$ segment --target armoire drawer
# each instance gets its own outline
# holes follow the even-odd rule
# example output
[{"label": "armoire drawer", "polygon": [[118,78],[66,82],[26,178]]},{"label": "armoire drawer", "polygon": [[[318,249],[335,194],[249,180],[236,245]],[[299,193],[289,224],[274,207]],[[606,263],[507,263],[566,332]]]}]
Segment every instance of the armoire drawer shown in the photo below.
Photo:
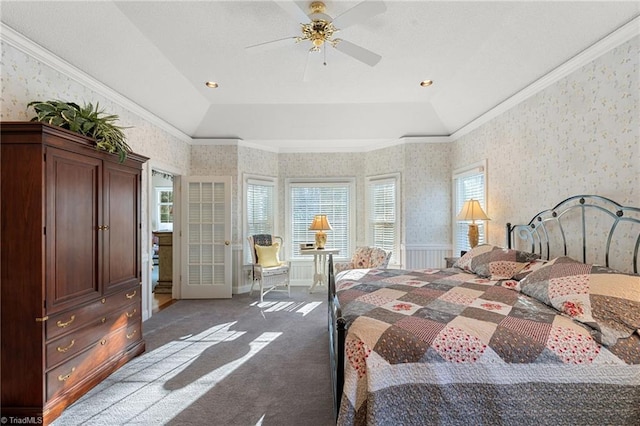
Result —
[{"label": "armoire drawer", "polygon": [[108,360],[124,352],[131,344],[140,340],[142,329],[141,321],[136,321],[128,326],[115,330],[79,354],[53,369],[46,374],[46,392],[47,400],[50,400],[56,396],[77,385],[91,376],[92,372],[96,371],[106,364]]},{"label": "armoire drawer", "polygon": [[46,344],[46,368],[48,369],[56,365],[69,359],[89,346],[102,339],[113,330],[137,323],[141,321],[140,310],[140,304],[136,303],[125,306],[105,316],[96,318],[88,323],[86,326],[73,331]]},{"label": "armoire drawer", "polygon": [[139,305],[140,297],[140,286],[136,286],[135,288],[127,289],[102,298],[93,302],[50,317],[46,323],[46,336],[47,342],[66,333],[74,331],[97,319],[104,318],[113,311],[135,302]]}]

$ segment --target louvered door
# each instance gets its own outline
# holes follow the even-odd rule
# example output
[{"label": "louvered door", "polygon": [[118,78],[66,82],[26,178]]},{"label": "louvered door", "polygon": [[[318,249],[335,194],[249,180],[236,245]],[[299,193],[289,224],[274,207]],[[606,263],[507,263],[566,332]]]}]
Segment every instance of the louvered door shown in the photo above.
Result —
[{"label": "louvered door", "polygon": [[231,252],[231,177],[188,177],[183,180],[182,203],[183,218],[182,235],[182,250],[183,255],[181,281],[181,298],[230,298],[232,293],[231,273],[232,269]]}]

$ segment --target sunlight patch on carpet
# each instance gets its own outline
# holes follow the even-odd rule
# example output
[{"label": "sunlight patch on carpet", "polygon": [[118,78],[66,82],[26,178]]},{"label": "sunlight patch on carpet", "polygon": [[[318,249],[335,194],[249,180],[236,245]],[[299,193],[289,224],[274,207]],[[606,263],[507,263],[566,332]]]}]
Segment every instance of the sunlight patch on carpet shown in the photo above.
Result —
[{"label": "sunlight patch on carpet", "polygon": [[260,308],[262,312],[278,312],[285,311],[297,313],[301,313],[304,317],[314,309],[322,304],[324,302],[297,302],[289,301],[285,302],[281,301],[269,301],[259,302],[257,301],[250,304],[250,306],[254,306]]},{"label": "sunlight patch on carpet", "polygon": [[[214,345],[235,340],[247,332],[228,330],[236,321],[212,327],[196,335],[188,335],[132,360],[67,409],[53,425],[92,424],[162,424],[169,421],[204,395],[243,364],[280,336],[282,332],[264,332],[249,343],[246,353],[238,358],[211,370],[195,371],[199,377],[191,382],[178,375],[189,368],[202,369],[202,364],[197,362],[202,354]],[[73,409],[77,405],[82,409]]]},{"label": "sunlight patch on carpet", "polygon": [[298,313],[302,313],[303,317],[310,313],[314,309],[322,304],[322,302],[312,302],[306,304],[296,311]]}]

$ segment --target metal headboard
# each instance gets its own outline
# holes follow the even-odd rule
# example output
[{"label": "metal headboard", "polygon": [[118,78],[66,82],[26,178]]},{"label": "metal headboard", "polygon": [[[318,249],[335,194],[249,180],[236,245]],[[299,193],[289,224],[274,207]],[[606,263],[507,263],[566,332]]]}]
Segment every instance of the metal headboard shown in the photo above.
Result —
[{"label": "metal headboard", "polygon": [[550,209],[542,211],[534,216],[527,225],[512,225],[507,222],[507,247],[525,250],[540,254],[542,259],[551,259],[558,256],[570,256],[585,263],[594,263],[628,272],[638,273],[640,242],[640,208],[625,206],[604,197],[593,195],[578,195],[566,199]]}]

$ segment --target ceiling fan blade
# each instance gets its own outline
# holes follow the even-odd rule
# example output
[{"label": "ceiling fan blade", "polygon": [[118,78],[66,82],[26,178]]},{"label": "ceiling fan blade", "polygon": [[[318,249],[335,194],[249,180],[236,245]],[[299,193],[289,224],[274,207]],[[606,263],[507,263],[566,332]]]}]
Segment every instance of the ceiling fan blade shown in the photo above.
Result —
[{"label": "ceiling fan blade", "polygon": [[301,5],[291,0],[289,1],[284,0],[282,1],[278,1],[274,0],[274,4],[275,3],[295,20],[301,24],[309,22],[308,11],[303,10]]},{"label": "ceiling fan blade", "polygon": [[336,39],[337,42],[334,46],[336,49],[370,66],[374,66],[381,60],[381,56],[369,50],[359,46],[347,41],[340,39]]},{"label": "ceiling fan blade", "polygon": [[246,46],[245,49],[265,50],[268,48],[276,48],[288,44],[295,44],[297,37],[293,36],[288,37],[282,38],[264,42],[259,43],[252,45]]},{"label": "ceiling fan blade", "polygon": [[339,29],[343,29],[355,24],[360,23],[374,16],[386,11],[386,6],[383,1],[373,0],[368,0],[360,3],[333,19],[332,24]]},{"label": "ceiling fan blade", "polygon": [[316,51],[310,50],[308,54],[304,72],[303,81],[307,82],[315,80],[320,74],[323,70],[326,65],[326,48],[323,48],[322,51]]}]

